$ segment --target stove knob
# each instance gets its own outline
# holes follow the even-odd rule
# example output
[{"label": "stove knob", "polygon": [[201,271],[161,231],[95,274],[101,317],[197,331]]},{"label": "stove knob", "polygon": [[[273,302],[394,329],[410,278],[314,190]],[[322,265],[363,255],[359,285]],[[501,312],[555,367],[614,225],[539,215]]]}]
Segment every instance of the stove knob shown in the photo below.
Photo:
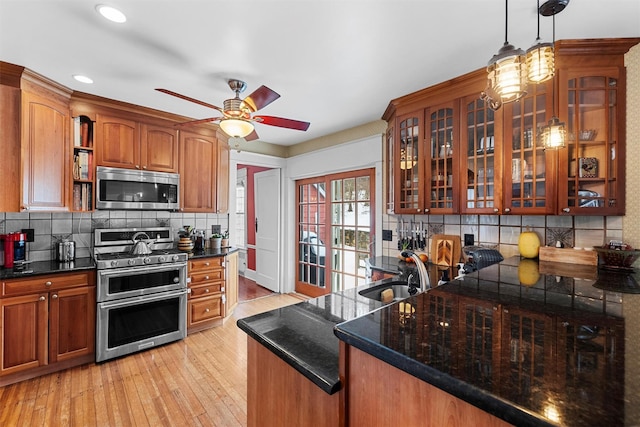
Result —
[{"label": "stove knob", "polygon": [[165,262],[166,260],[165,256],[159,256],[159,258],[158,259],[160,263]]},{"label": "stove knob", "polygon": [[146,264],[152,263],[151,262],[151,258],[149,257],[145,257],[143,261],[145,265]]},{"label": "stove knob", "polygon": [[136,260],[134,259],[129,259],[128,261],[128,265],[133,266],[136,262]]},{"label": "stove knob", "polygon": [[177,261],[179,260],[179,256],[177,255],[173,255],[173,261]]},{"label": "stove knob", "polygon": [[110,263],[111,267],[117,267],[118,265],[118,261],[114,260],[113,259]]}]

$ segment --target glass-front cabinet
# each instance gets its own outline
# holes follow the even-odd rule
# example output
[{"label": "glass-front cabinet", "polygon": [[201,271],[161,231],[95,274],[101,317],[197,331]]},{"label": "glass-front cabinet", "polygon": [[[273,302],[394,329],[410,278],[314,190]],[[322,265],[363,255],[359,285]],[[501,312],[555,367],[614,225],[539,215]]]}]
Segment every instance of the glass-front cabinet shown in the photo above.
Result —
[{"label": "glass-front cabinet", "polygon": [[560,104],[563,109],[562,119],[566,120],[567,140],[567,147],[560,155],[560,175],[559,190],[561,214],[624,214],[624,185],[622,171],[624,160],[619,158],[623,153],[619,143],[623,130],[620,125],[625,122],[621,117],[620,108],[624,96],[621,85],[619,68],[612,68],[591,73],[568,71],[561,82],[560,95]]},{"label": "glass-front cabinet", "polygon": [[397,141],[395,153],[395,168],[394,172],[395,186],[395,194],[394,209],[395,213],[415,214],[424,212],[424,157],[423,150],[424,142],[420,135],[423,128],[423,113],[421,109],[420,112],[409,114],[399,117],[397,124]]},{"label": "glass-front cabinet", "polygon": [[477,96],[469,96],[463,100],[464,113],[463,122],[464,141],[461,156],[462,172],[459,176],[464,183],[465,190],[462,211],[466,213],[500,213],[502,208],[501,185],[501,170],[502,146],[500,125],[501,121],[497,120],[500,113],[492,110]]},{"label": "glass-front cabinet", "polygon": [[529,85],[529,93],[519,102],[508,104],[504,107],[504,207],[504,213],[521,214],[553,214],[556,208],[554,187],[555,177],[555,171],[554,164],[557,158],[556,152],[551,150],[545,151],[541,139],[542,129],[551,117],[552,103],[551,83],[547,84]]},{"label": "glass-front cabinet", "polygon": [[455,161],[457,154],[457,143],[454,143],[457,126],[457,120],[453,106],[449,104],[426,110],[426,126],[428,130],[428,159],[427,172],[428,192],[427,197],[428,201],[427,206],[429,213],[453,213],[458,211],[458,186],[457,166]]}]

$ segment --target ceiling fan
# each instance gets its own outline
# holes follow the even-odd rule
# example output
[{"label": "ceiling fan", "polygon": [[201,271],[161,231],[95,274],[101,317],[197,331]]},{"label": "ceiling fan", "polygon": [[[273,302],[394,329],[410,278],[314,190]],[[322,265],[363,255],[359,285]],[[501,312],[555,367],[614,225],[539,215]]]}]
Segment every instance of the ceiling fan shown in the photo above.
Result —
[{"label": "ceiling fan", "polygon": [[253,123],[261,123],[267,125],[304,131],[308,129],[310,123],[296,120],[272,116],[258,115],[252,116],[252,114],[268,105],[280,97],[278,93],[263,85],[242,100],[239,95],[246,89],[246,83],[236,79],[229,79],[228,84],[235,93],[235,98],[231,98],[224,101],[223,108],[162,88],[156,88],[156,90],[197,104],[217,110],[222,113],[222,117],[213,117],[181,123],[178,125],[193,125],[202,123],[219,121],[221,129],[230,136],[244,138],[248,141],[258,139]]}]

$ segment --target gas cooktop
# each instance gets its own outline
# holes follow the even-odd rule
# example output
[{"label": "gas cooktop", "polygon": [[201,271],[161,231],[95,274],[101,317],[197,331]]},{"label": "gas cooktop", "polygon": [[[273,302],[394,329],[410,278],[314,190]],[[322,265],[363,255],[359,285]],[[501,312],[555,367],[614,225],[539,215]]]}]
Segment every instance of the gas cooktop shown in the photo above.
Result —
[{"label": "gas cooktop", "polygon": [[130,267],[172,263],[186,262],[188,258],[187,253],[174,249],[153,250],[152,253],[144,255],[135,255],[128,252],[102,253],[94,255],[98,270],[99,269]]}]

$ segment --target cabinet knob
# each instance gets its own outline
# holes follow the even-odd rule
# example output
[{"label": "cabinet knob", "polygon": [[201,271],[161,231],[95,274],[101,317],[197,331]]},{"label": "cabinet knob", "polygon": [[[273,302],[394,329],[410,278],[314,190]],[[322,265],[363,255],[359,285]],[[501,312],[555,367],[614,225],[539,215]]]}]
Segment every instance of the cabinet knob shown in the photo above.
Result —
[{"label": "cabinet knob", "polygon": [[26,211],[28,211],[30,209],[29,206],[23,206],[22,209]]},{"label": "cabinet knob", "polygon": [[45,286],[49,287],[52,286],[52,282],[51,281],[47,281],[46,283],[45,281]]},{"label": "cabinet knob", "polygon": [[494,208],[493,211],[495,213],[499,213],[499,209],[498,208]]},{"label": "cabinet knob", "polygon": [[569,213],[570,212],[570,208],[566,207],[568,208],[563,208],[562,211],[566,213]]},{"label": "cabinet knob", "polygon": [[205,310],[205,313],[209,313],[210,311],[209,307],[208,309],[207,307]]},{"label": "cabinet knob", "polygon": [[205,266],[209,266],[211,264],[209,262],[205,262]]},{"label": "cabinet knob", "polygon": [[209,293],[209,289],[207,287],[205,290],[205,293]]},{"label": "cabinet knob", "polygon": [[135,165],[136,170],[137,169],[140,169],[140,166],[139,165]]},{"label": "cabinet knob", "polygon": [[424,210],[426,214],[427,213],[431,211],[429,210],[431,209],[427,208]]},{"label": "cabinet knob", "polygon": [[146,170],[147,168],[148,167],[144,166],[141,168]]},{"label": "cabinet knob", "polygon": [[511,211],[511,209],[509,208],[505,208],[504,212],[506,213],[510,213]]},{"label": "cabinet knob", "polygon": [[52,294],[51,298],[53,299],[57,299],[58,297],[58,295],[56,294]]},{"label": "cabinet knob", "polygon": [[209,275],[205,276],[205,280],[209,280],[209,276],[207,276]]},{"label": "cabinet knob", "polygon": [[45,301],[46,297],[45,299],[45,296],[40,296],[39,299],[39,301]]},{"label": "cabinet knob", "polygon": [[421,213],[421,209],[417,209],[418,214],[420,211]]}]

